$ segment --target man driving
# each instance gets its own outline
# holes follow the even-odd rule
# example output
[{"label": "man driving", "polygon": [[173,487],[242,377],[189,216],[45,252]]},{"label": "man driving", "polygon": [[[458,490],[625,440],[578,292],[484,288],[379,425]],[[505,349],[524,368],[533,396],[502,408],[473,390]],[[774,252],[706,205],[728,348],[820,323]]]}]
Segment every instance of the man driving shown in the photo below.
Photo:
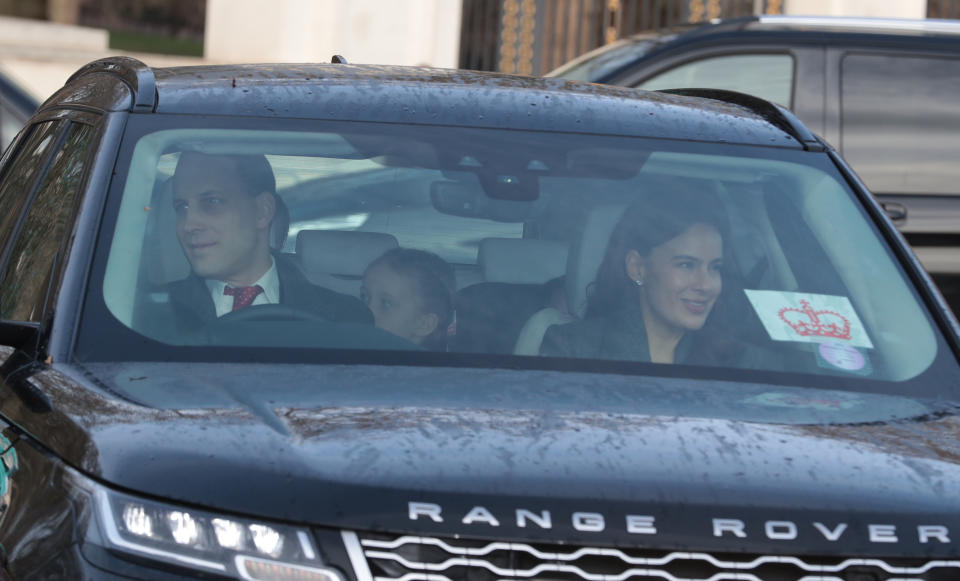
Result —
[{"label": "man driving", "polygon": [[294,265],[270,247],[271,226],[277,216],[278,204],[274,174],[264,155],[215,155],[185,151],[179,158],[173,177],[173,203],[176,216],[176,232],[178,240],[192,268],[191,276],[170,284],[170,295],[177,327],[182,331],[196,330],[219,317],[253,305],[280,304],[310,312],[331,321],[372,323],[372,314],[360,300],[311,284]]}]

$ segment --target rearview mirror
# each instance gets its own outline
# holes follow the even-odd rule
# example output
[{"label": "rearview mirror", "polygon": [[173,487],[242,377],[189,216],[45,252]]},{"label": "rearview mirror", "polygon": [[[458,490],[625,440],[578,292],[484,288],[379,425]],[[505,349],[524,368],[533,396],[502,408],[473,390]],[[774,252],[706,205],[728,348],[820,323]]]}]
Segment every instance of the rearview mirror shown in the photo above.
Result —
[{"label": "rearview mirror", "polygon": [[[473,183],[458,181],[441,181],[433,182],[430,187],[431,204],[440,213],[464,217],[486,219],[504,222],[523,222],[535,217],[540,211],[543,204],[541,200],[518,200],[496,199],[488,195],[489,191],[481,179],[480,183]],[[492,187],[507,189],[514,187],[521,187],[509,182]]]}]

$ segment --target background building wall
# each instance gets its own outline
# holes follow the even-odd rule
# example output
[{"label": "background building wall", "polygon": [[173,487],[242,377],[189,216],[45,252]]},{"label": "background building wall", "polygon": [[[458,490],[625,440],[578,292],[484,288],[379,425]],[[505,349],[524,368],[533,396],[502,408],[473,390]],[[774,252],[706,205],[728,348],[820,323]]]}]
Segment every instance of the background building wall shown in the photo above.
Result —
[{"label": "background building wall", "polygon": [[456,67],[459,46],[461,1],[457,0],[393,0],[389,2],[378,0],[278,0],[268,3],[257,0],[208,0],[204,44],[204,57],[216,61],[243,62],[328,62],[333,54],[341,54],[348,62],[408,65],[426,64],[441,67]]},{"label": "background building wall", "polygon": [[47,0],[46,6],[47,18],[53,22],[67,24],[77,24],[80,10],[80,0]]},{"label": "background building wall", "polygon": [[903,18],[925,18],[927,14],[927,0],[785,0],[784,13],[801,15],[847,16]]}]

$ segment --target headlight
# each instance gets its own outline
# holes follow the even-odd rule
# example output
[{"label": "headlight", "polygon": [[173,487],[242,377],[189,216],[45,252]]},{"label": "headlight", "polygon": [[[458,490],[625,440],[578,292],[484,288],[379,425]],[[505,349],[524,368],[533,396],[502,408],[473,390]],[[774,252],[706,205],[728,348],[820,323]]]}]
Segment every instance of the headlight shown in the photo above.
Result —
[{"label": "headlight", "polygon": [[111,549],[193,569],[215,572],[250,581],[344,581],[336,570],[324,567],[318,556],[312,537],[306,529],[227,516],[150,501],[114,492],[98,486],[95,494],[100,522]]}]

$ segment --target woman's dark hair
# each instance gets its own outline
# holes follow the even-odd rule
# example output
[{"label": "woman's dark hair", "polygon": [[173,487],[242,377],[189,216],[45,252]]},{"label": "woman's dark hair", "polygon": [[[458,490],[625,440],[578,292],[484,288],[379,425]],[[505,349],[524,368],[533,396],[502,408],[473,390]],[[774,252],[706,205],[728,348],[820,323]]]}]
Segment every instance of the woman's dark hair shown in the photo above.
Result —
[{"label": "woman's dark hair", "polygon": [[451,265],[434,253],[410,248],[393,248],[373,261],[367,269],[380,265],[387,265],[397,273],[411,277],[417,282],[425,312],[437,314],[438,322],[436,329],[424,339],[423,346],[435,350],[446,350],[447,331],[454,318],[454,299],[456,291],[455,273]]}]

